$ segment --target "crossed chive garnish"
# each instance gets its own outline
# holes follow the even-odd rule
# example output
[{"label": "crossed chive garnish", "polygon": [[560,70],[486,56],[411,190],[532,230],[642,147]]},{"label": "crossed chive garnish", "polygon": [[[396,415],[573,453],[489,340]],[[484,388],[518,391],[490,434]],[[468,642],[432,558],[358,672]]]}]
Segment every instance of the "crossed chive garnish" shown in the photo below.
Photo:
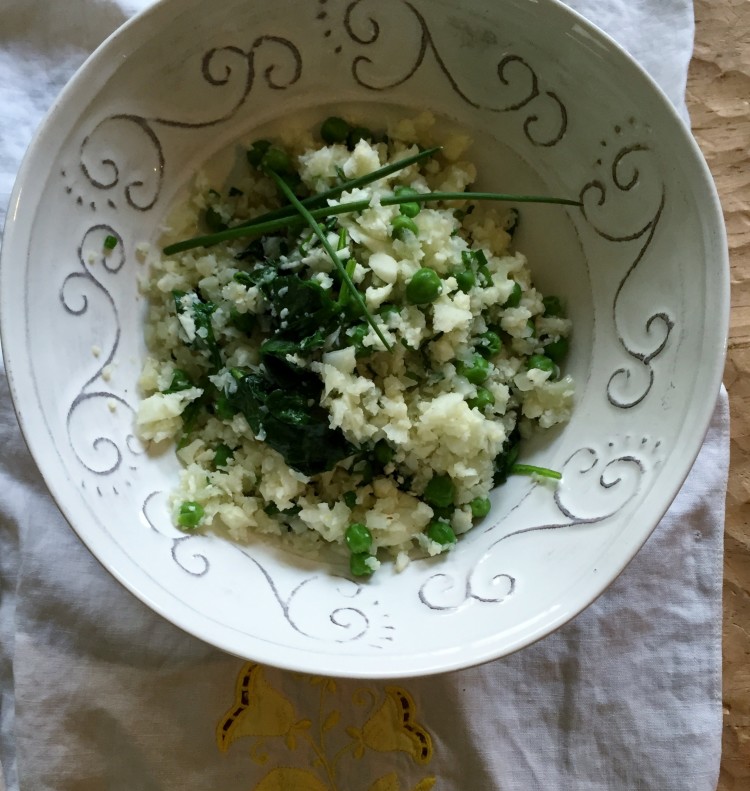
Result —
[{"label": "crossed chive garnish", "polygon": [[337,254],[329,242],[326,234],[317,221],[310,212],[295,195],[293,191],[280,175],[271,169],[268,173],[291,204],[299,213],[309,225],[330,257],[342,280],[346,285],[366,320],[388,351],[392,348],[375,321],[366,304],[362,295],[353,282],[349,273]]},{"label": "crossed chive garnish", "polygon": [[[368,323],[386,348],[390,350],[391,346],[378,326],[346,269],[333,249],[318,221],[335,215],[363,211],[370,206],[370,199],[347,202],[333,206],[321,205],[345,192],[365,186],[428,158],[440,151],[440,147],[431,147],[389,164],[358,178],[345,180],[336,186],[303,200],[298,199],[281,174],[269,164],[259,163],[263,171],[273,179],[288,201],[289,205],[227,229],[191,238],[166,246],[162,251],[167,256],[197,248],[211,246],[218,243],[276,232],[283,229],[306,225],[311,228],[325,249]],[[383,197],[379,204],[387,206],[408,203],[424,203],[455,200],[470,201],[492,201],[580,205],[579,201],[556,197],[485,192],[436,192],[418,193],[411,191],[407,194]]]},{"label": "crossed chive garnish", "polygon": [[[341,214],[362,211],[370,207],[370,200],[351,201],[333,206],[321,205],[345,192],[364,186],[408,167],[432,156],[439,151],[441,147],[433,147],[384,166],[364,176],[345,181],[323,192],[295,202],[307,210],[308,215],[302,215],[295,204],[273,211],[224,230],[183,240],[167,246],[162,250],[165,255],[172,255],[201,247],[208,247],[218,243],[271,233],[288,228],[307,225],[312,228],[309,219],[318,220]],[[484,192],[439,192],[413,193],[383,197],[379,203],[385,206],[416,202],[423,203],[458,200],[465,201],[487,201],[554,204],[580,206],[580,201],[564,198],[547,196]],[[272,168],[265,167],[267,173],[277,172]]]}]

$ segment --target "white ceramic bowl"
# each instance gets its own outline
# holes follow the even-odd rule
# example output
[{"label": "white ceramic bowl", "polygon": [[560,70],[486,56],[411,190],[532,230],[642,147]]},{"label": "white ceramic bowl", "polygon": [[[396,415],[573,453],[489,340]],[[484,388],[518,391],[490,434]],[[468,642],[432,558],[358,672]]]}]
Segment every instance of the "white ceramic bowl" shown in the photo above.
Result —
[{"label": "white ceramic bowl", "polygon": [[[181,628],[230,652],[286,668],[343,676],[404,677],[460,668],[510,653],[553,631],[592,602],[636,554],[676,494],[700,447],[720,384],[728,319],[728,270],[719,204],[701,155],[666,99],[637,66],[604,35],[554,0],[463,0],[357,0],[346,2],[164,0],[123,27],[90,58],[56,102],[25,159],[11,203],[2,257],[2,341],[18,416],[33,455],[64,515],[95,556],[133,593]],[[164,502],[179,469],[172,455],[153,460],[142,452],[131,434],[143,348],[135,246],[153,240],[172,200],[202,162],[266,124],[294,122],[355,106],[374,119],[426,109],[457,122],[473,136],[481,183],[487,188],[582,197],[583,209],[525,207],[517,246],[528,254],[540,289],[564,296],[576,326],[568,370],[579,382],[575,414],[569,425],[532,449],[530,460],[564,470],[564,481],[556,493],[518,477],[496,492],[492,518],[466,535],[448,556],[412,563],[401,575],[386,567],[365,584],[349,580],[339,566],[304,560],[260,542],[240,548],[212,535],[187,536],[170,525]],[[120,241],[111,257],[88,258],[110,233]]]}]

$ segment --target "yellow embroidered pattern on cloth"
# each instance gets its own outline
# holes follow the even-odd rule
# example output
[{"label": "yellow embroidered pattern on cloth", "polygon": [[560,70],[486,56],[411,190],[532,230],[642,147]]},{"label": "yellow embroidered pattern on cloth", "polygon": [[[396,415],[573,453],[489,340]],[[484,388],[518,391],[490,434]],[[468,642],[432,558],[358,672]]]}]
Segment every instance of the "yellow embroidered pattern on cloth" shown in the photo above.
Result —
[{"label": "yellow embroidered pattern on cloth", "polygon": [[[430,791],[438,779],[419,770],[431,761],[433,749],[430,735],[416,719],[416,705],[410,693],[402,687],[393,685],[380,686],[364,683],[355,689],[329,678],[277,671],[249,661],[241,669],[237,679],[234,702],[217,724],[216,736],[218,749],[225,753],[238,740],[249,740],[249,756],[264,771],[253,791],[413,791]],[[360,778],[357,786],[352,784],[352,778]]]}]

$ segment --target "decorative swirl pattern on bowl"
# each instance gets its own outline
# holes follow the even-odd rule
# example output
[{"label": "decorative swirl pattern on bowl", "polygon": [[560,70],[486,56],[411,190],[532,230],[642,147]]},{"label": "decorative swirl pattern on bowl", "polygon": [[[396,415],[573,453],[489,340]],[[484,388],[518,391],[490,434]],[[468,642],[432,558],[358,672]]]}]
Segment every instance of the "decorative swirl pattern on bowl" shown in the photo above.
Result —
[{"label": "decorative swirl pattern on bowl", "polygon": [[[609,185],[600,179],[594,179],[585,184],[580,193],[581,209],[583,216],[598,236],[614,244],[635,243],[634,257],[621,279],[612,299],[612,318],[619,342],[630,357],[639,363],[637,370],[630,366],[621,366],[611,374],[607,387],[607,398],[612,405],[624,409],[632,408],[644,400],[654,385],[654,370],[651,362],[665,350],[674,326],[674,320],[667,311],[657,311],[646,318],[644,324],[647,343],[651,346],[645,351],[639,350],[626,340],[618,308],[624,288],[644,258],[653,240],[666,204],[666,188],[662,181],[657,192],[658,202],[646,210],[650,214],[639,228],[627,232],[606,230],[600,223],[622,215],[614,207],[607,218],[608,199],[613,192],[618,198],[629,195],[641,182],[641,171],[636,158],[648,157],[652,179],[657,170],[653,167],[651,148],[645,144],[637,143],[620,147],[613,156],[610,167]],[[654,339],[658,326],[660,330]]]},{"label": "decorative swirl pattern on bowl", "polygon": [[[642,490],[645,476],[659,466],[658,450],[661,443],[644,439],[638,448],[631,447],[630,437],[619,440],[620,450],[615,452],[615,442],[610,442],[606,450],[589,447],[582,447],[569,456],[562,469],[566,489],[554,491],[554,502],[563,520],[534,524],[513,530],[490,544],[470,570],[462,575],[441,572],[429,576],[420,587],[419,596],[421,603],[431,610],[453,611],[472,602],[498,604],[508,599],[516,590],[516,578],[510,572],[498,570],[505,561],[503,551],[507,541],[526,534],[601,523],[614,517],[636,498]],[[600,488],[599,497],[607,511],[586,514],[580,511],[584,504],[596,499],[596,493],[590,483],[593,477]],[[523,498],[512,510],[515,522],[523,520]],[[492,532],[500,526],[491,524],[484,532]]]},{"label": "decorative swirl pattern on bowl", "polygon": [[[472,108],[497,113],[515,112],[525,108],[540,107],[525,118],[523,128],[526,137],[534,146],[551,147],[563,140],[567,126],[567,109],[554,91],[540,91],[537,73],[521,55],[507,54],[497,62],[496,75],[502,89],[507,89],[512,94],[518,85],[521,89],[519,95],[506,99],[504,104],[490,106],[474,100],[460,85],[458,80],[447,65],[435,43],[424,15],[410,2],[405,0],[398,4],[418,22],[419,34],[413,62],[400,77],[390,81],[377,84],[369,80],[362,72],[369,66],[376,73],[380,71],[368,55],[358,55],[353,58],[351,66],[352,77],[358,86],[374,91],[384,92],[402,85],[412,79],[422,66],[428,52],[432,54],[440,70],[454,93]],[[375,44],[381,36],[381,25],[372,15],[361,21],[358,17],[364,13],[362,5],[372,4],[372,0],[355,0],[347,7],[344,22],[345,29],[352,42],[365,46]],[[556,129],[545,137],[535,134],[534,130],[540,121],[540,113],[548,112],[557,122]],[[390,14],[386,18],[389,24],[402,27],[405,21]],[[374,8],[382,13],[382,6],[376,3]],[[527,77],[528,87],[524,85],[523,77]]]},{"label": "decorative swirl pattern on bowl", "polygon": [[[261,69],[266,86],[274,90],[286,90],[300,79],[302,68],[301,54],[297,46],[287,39],[271,35],[262,35],[257,37],[248,51],[233,45],[211,48],[202,56],[200,71],[202,79],[210,86],[223,89],[232,88],[238,83],[238,95],[224,112],[201,120],[189,120],[161,117],[147,117],[133,113],[119,113],[104,117],[84,139],[80,146],[80,170],[91,186],[100,191],[108,191],[121,187],[126,204],[136,211],[147,212],[155,206],[160,196],[166,162],[164,148],[157,130],[159,127],[197,130],[218,126],[232,119],[245,104],[255,84],[261,55],[270,47],[279,50],[278,56],[287,58],[287,63],[273,59]],[[146,144],[145,158],[148,165],[142,169],[150,175],[149,182],[136,179],[123,184],[122,169],[117,163],[117,156],[111,149],[111,139],[125,135],[126,144],[120,147],[126,151],[138,146],[137,138]],[[242,73],[238,79],[234,79],[235,69],[231,63],[236,60],[240,63]],[[114,124],[121,128],[112,131]]]}]

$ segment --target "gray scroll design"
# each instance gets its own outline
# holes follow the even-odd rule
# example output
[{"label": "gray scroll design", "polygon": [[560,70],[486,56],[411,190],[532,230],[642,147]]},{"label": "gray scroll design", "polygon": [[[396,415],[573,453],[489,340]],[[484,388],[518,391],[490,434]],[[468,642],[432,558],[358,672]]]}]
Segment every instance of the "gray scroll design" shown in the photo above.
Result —
[{"label": "gray scroll design", "polygon": [[190,534],[174,535],[175,528],[171,528],[169,533],[165,533],[151,516],[150,509],[153,500],[164,492],[156,490],[149,493],[142,502],[141,511],[143,517],[152,530],[168,539],[171,543],[171,555],[174,562],[186,573],[194,577],[202,577],[210,571],[210,563],[206,555],[196,551],[191,551],[195,542],[199,543],[203,537],[199,534]]},{"label": "gray scroll design", "polygon": [[[333,573],[328,575],[315,573],[305,577],[288,592],[283,592],[280,585],[262,562],[248,548],[236,547],[257,569],[276,602],[285,621],[292,630],[305,637],[324,642],[346,644],[366,640],[370,647],[383,648],[383,643],[392,640],[388,615],[378,611],[379,603],[368,596],[366,586]],[[309,602],[317,602],[316,606],[311,607]],[[333,578],[335,585],[330,585]]]},{"label": "gray scroll design", "polygon": [[[404,0],[401,5],[406,8],[418,24],[419,32],[413,51],[412,61],[401,76],[389,82],[374,82],[366,76],[365,72],[368,67],[375,73],[379,70],[371,58],[366,55],[358,55],[352,59],[351,71],[354,81],[360,86],[373,91],[385,91],[406,83],[419,71],[429,51],[455,94],[471,107],[495,113],[527,111],[523,126],[524,135],[533,146],[552,147],[562,140],[567,129],[568,117],[566,106],[556,92],[541,89],[536,71],[528,61],[519,55],[506,53],[496,63],[496,74],[501,90],[517,94],[501,104],[493,106],[483,104],[473,99],[461,86],[444,59],[435,43],[426,19],[411,2]],[[369,0],[354,0],[347,7],[344,18],[345,32],[356,45],[368,46],[376,43],[380,37],[381,27],[379,21],[372,15],[360,20],[361,6]],[[555,122],[555,131],[545,136],[534,131],[540,121],[542,112],[549,114]]]},{"label": "gray scroll design", "polygon": [[[658,193],[658,199],[650,217],[636,230],[626,233],[613,233],[603,228],[592,216],[593,210],[604,208],[612,191],[620,195],[629,193],[641,182],[641,171],[634,157],[650,154],[649,146],[638,143],[619,148],[612,160],[609,179],[614,190],[610,190],[603,180],[597,179],[588,182],[580,192],[581,210],[584,217],[598,236],[613,243],[639,242],[635,256],[617,286],[611,305],[612,319],[619,342],[628,355],[637,363],[646,376],[646,384],[629,397],[623,397],[616,392],[616,386],[626,387],[633,375],[632,368],[625,366],[618,367],[611,375],[607,384],[607,399],[613,406],[623,409],[631,408],[642,402],[653,387],[654,377],[653,360],[661,354],[666,347],[675,324],[674,319],[665,311],[658,311],[645,318],[644,324],[647,336],[655,338],[648,351],[639,351],[627,342],[624,336],[619,309],[620,297],[628,281],[644,259],[656,233],[666,202],[666,187],[662,181]],[[593,203],[590,199],[590,194],[599,196]]]},{"label": "gray scroll design", "polygon": [[[640,457],[629,448],[624,448],[608,461],[602,461],[602,453],[591,447],[582,447],[570,455],[563,465],[563,479],[579,478],[587,487],[593,476],[605,498],[612,501],[604,512],[589,516],[577,512],[577,508],[566,501],[561,489],[555,490],[554,501],[562,519],[520,528],[506,534],[489,544],[479,561],[466,573],[440,572],[432,575],[423,582],[418,592],[419,602],[432,611],[454,612],[470,603],[501,604],[515,593],[517,580],[511,572],[502,569],[503,557],[502,550],[508,541],[529,534],[605,522],[618,514],[639,495],[642,489],[642,481],[648,467],[645,457],[646,447]],[[631,478],[629,489],[625,478],[627,474]],[[581,497],[581,502],[586,502],[589,497]],[[494,530],[497,526],[491,526],[487,532]]]},{"label": "gray scroll design", "polygon": [[[58,294],[59,301],[66,313],[76,317],[84,316],[89,310],[91,298],[102,299],[112,315],[114,324],[114,339],[111,346],[96,367],[95,371],[83,384],[69,406],[66,417],[66,430],[70,446],[81,465],[90,473],[101,476],[109,475],[120,468],[124,458],[119,442],[124,442],[128,447],[133,437],[129,432],[119,441],[110,436],[97,436],[91,442],[91,449],[99,463],[95,465],[83,458],[75,438],[72,424],[77,411],[86,405],[111,401],[133,413],[133,408],[124,398],[112,391],[102,387],[104,370],[112,361],[119,343],[121,331],[119,317],[115,302],[109,290],[94,273],[97,268],[115,276],[125,265],[125,255],[121,237],[113,227],[107,224],[98,224],[92,226],[86,231],[77,248],[79,269],[68,274],[63,281]],[[87,250],[92,249],[102,250],[101,240],[105,235],[114,237],[118,243],[110,255],[101,254],[96,262],[87,266]],[[87,241],[93,237],[99,239],[98,243]]]},{"label": "gray scroll design", "polygon": [[[109,192],[119,187],[128,207],[139,212],[147,212],[155,205],[161,192],[166,159],[163,144],[158,132],[160,128],[198,129],[217,126],[230,119],[244,106],[257,81],[259,72],[270,90],[284,90],[297,82],[302,75],[302,59],[299,49],[290,40],[277,36],[263,35],[257,37],[248,50],[234,46],[214,47],[203,55],[201,63],[201,77],[208,86],[224,89],[239,83],[237,97],[227,110],[214,117],[196,121],[163,117],[149,117],[133,113],[115,113],[103,118],[81,142],[79,153],[79,168],[88,183],[98,191]],[[139,178],[127,180],[111,148],[112,133],[116,130],[131,135],[130,142],[143,147],[144,155],[151,158],[151,167],[146,169],[152,174],[148,183]],[[259,61],[262,54],[269,48],[277,49],[286,62],[274,59],[264,67]],[[235,80],[236,62],[242,74]],[[110,198],[110,208],[116,208],[115,202]]]}]

